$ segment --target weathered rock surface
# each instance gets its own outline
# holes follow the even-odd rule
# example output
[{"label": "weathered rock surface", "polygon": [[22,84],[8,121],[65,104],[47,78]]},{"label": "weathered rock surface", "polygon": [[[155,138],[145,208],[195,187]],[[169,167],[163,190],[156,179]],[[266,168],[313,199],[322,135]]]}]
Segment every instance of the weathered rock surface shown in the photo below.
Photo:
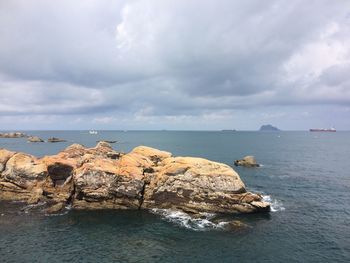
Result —
[{"label": "weathered rock surface", "polygon": [[256,161],[254,156],[245,156],[243,159],[239,160],[235,160],[234,162],[235,166],[253,167],[258,167],[260,166]]},{"label": "weathered rock surface", "polygon": [[78,144],[73,144],[54,156],[46,156],[39,159],[28,154],[11,152],[0,148],[0,199],[9,200],[23,200],[31,204],[41,201],[47,202],[50,206],[46,212],[55,212],[63,209],[68,203],[75,209],[143,209],[162,208],[179,209],[186,212],[196,213],[203,212],[238,213],[269,212],[270,204],[262,201],[262,197],[258,194],[247,192],[244,184],[237,173],[227,165],[200,158],[186,157],[172,157],[171,153],[144,146],[137,147],[129,153],[125,154],[114,151],[108,142],[99,142],[95,148],[87,148]]},{"label": "weathered rock surface", "polygon": [[[215,211],[220,212],[228,212],[233,210],[244,212],[250,210],[253,212],[256,209],[247,204],[243,204],[240,200],[244,195],[246,191],[243,183],[237,174],[229,166],[199,158],[185,157],[176,157],[174,158],[168,158],[163,161],[160,171],[150,181],[150,185],[146,188],[145,197],[145,207],[174,208],[183,210],[189,212],[194,212],[198,211],[205,212]],[[260,199],[257,195],[254,199],[258,200]]]},{"label": "weathered rock surface", "polygon": [[44,142],[44,140],[43,140],[37,136],[31,136],[29,137],[28,138],[28,142]]},{"label": "weathered rock surface", "polygon": [[47,176],[47,170],[45,165],[35,157],[28,154],[20,153],[14,153],[8,160],[5,165],[5,167],[0,176],[0,198],[7,200],[29,200],[36,192],[35,188],[41,186]]},{"label": "weathered rock surface", "polygon": [[22,138],[28,136],[24,133],[20,132],[10,132],[8,133],[0,133],[0,138]]},{"label": "weathered rock surface", "polygon": [[0,149],[0,173],[4,170],[7,162],[15,153],[16,152],[9,151],[5,149]]}]

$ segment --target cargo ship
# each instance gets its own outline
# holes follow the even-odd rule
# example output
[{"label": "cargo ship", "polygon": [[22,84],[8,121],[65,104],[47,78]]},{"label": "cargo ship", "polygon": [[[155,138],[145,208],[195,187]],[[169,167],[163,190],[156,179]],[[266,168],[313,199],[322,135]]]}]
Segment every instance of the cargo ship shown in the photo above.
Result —
[{"label": "cargo ship", "polygon": [[327,129],[323,128],[317,128],[315,129],[311,129],[308,131],[313,132],[336,132],[336,129],[334,128]]}]

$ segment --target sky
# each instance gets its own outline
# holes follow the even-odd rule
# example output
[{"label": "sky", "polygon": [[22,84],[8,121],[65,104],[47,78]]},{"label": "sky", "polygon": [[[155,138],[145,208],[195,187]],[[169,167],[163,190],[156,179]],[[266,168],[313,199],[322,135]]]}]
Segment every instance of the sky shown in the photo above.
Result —
[{"label": "sky", "polygon": [[223,129],[256,130],[263,124],[272,124],[284,130],[303,130],[311,128],[334,127],[340,130],[350,130],[350,0],[270,0],[266,1],[256,0],[239,1],[225,0],[135,0],[125,1],[103,0],[60,1],[38,0],[0,1],[0,130],[55,129],[132,129],[219,130]]}]

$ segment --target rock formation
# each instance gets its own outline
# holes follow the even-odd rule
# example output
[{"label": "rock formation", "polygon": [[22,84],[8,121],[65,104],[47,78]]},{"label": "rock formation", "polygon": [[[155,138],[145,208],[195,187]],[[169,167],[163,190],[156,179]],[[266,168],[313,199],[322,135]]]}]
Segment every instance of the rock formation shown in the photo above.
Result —
[{"label": "rock formation", "polygon": [[87,148],[78,144],[73,144],[58,154],[41,158],[37,158],[29,154],[12,152],[4,149],[0,149],[0,200],[22,200],[32,204],[43,200],[51,206],[45,211],[54,212],[63,209],[66,204],[70,204],[74,209],[144,209],[161,208],[178,209],[189,213],[209,212],[232,213],[248,213],[269,211],[270,204],[263,201],[261,195],[247,192],[244,184],[237,173],[227,165],[200,158],[186,157],[172,157],[171,153],[143,146],[136,147],[129,153],[125,154],[114,151],[108,142],[99,142],[95,148]]},{"label": "rock formation", "polygon": [[234,162],[235,166],[253,167],[258,167],[260,166],[256,161],[254,156],[245,156],[243,159],[239,160],[235,160]]},{"label": "rock formation", "polygon": [[44,142],[44,140],[43,140],[37,136],[29,136],[28,138],[28,142]]},{"label": "rock formation", "polygon": [[106,142],[112,144],[117,142],[117,140],[100,140],[96,141],[97,143],[102,142]]},{"label": "rock formation", "polygon": [[48,139],[48,142],[52,143],[61,142],[66,142],[66,140],[54,137],[52,137]]},{"label": "rock formation", "polygon": [[21,138],[26,137],[28,136],[24,133],[20,132],[11,132],[7,133],[0,133],[0,138]]}]

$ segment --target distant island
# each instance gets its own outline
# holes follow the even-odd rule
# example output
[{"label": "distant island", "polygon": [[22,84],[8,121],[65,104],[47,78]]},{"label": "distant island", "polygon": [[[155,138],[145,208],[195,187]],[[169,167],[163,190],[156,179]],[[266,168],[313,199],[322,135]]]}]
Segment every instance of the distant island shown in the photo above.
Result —
[{"label": "distant island", "polygon": [[269,124],[265,125],[262,125],[259,130],[260,131],[280,131],[280,129],[277,129],[279,128],[273,126]]}]

